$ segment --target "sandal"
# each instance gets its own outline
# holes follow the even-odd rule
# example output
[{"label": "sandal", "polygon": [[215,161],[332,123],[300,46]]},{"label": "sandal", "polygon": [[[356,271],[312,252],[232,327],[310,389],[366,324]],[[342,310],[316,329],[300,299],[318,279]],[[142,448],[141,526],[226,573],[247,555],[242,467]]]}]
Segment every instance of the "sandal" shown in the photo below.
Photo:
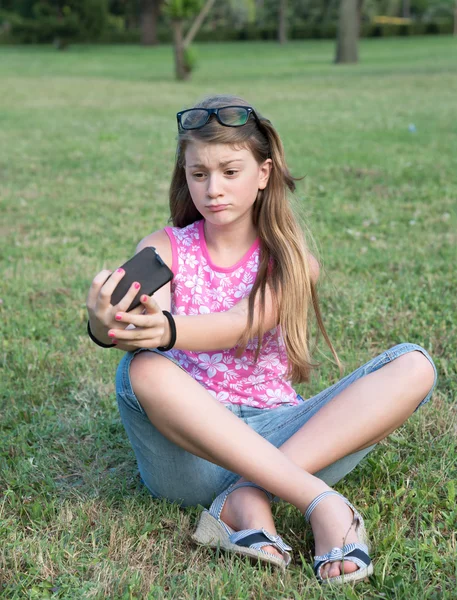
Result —
[{"label": "sandal", "polygon": [[[264,529],[252,529],[235,531],[219,518],[228,495],[236,489],[245,486],[258,488],[265,492],[270,501],[274,500],[272,494],[263,488],[252,482],[243,482],[238,484],[232,484],[214,500],[209,509],[202,512],[198,526],[192,538],[196,543],[213,547],[219,547],[225,550],[244,555],[256,560],[267,562],[284,570],[292,560],[289,552],[293,549],[285,543],[279,535],[272,535]],[[283,554],[283,558],[261,550],[265,546],[274,546]]]},{"label": "sandal", "polygon": [[[326,554],[321,556],[314,556],[314,572],[319,582],[323,584],[341,584],[359,581],[364,579],[373,573],[373,566],[369,554],[368,541],[363,519],[362,517],[350,502],[343,496],[337,492],[333,491],[326,491],[318,496],[313,500],[304,514],[306,522],[309,523],[311,514],[320,501],[331,495],[337,495],[352,509],[354,516],[353,523],[355,526],[360,542],[347,544],[340,548],[336,547]],[[322,566],[329,563],[346,560],[350,561],[358,565],[359,569],[351,573],[323,579],[320,574]]]}]

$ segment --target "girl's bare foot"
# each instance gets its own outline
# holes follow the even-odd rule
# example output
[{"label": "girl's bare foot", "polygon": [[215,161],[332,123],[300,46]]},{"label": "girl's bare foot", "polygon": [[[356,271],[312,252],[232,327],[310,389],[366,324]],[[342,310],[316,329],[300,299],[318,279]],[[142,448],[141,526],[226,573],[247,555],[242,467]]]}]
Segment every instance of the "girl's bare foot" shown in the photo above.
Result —
[{"label": "girl's bare foot", "polygon": [[[335,547],[341,548],[345,545],[359,541],[354,522],[354,515],[352,509],[347,505],[337,496],[328,496],[325,500],[318,504],[312,513],[310,520],[313,531],[315,542],[315,555],[320,556],[326,554]],[[357,565],[349,560],[345,560],[343,565],[342,561],[324,564],[321,568],[320,572],[322,579],[339,576],[339,575],[352,573],[358,569]]]},{"label": "girl's bare foot", "polygon": [[[228,495],[221,513],[220,518],[231,528],[236,531],[247,529],[259,529],[263,528],[273,535],[277,535],[272,515],[270,503],[266,495],[262,490],[252,487],[243,487],[235,490]],[[282,553],[276,548],[272,546],[264,546],[261,550],[269,553],[282,557]]]}]

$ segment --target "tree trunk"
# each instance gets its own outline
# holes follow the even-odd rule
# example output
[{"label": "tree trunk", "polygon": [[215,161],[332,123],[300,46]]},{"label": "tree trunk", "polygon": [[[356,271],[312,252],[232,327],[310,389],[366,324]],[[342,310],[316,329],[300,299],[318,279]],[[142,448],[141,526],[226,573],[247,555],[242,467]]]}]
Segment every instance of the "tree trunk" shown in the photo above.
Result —
[{"label": "tree trunk", "polygon": [[140,25],[141,31],[141,45],[158,45],[157,30],[157,23],[160,11],[161,0],[142,0],[141,3]]},{"label": "tree trunk", "polygon": [[172,25],[174,41],[175,69],[176,78],[179,80],[185,80],[189,78],[189,71],[186,67],[185,63],[184,50],[185,50],[183,38],[183,20],[172,20]]},{"label": "tree trunk", "polygon": [[402,5],[402,16],[403,18],[407,18],[409,19],[411,15],[410,12],[410,0],[403,0]]},{"label": "tree trunk", "polygon": [[457,36],[457,0],[456,1],[454,12],[454,36]]},{"label": "tree trunk", "polygon": [[215,0],[206,0],[205,4],[195,19],[185,38],[183,38],[183,20],[181,19],[172,20],[172,24],[174,43],[175,67],[176,78],[179,80],[184,80],[189,78],[191,70],[190,66],[186,64],[185,53],[186,49],[191,43],[201,26],[206,16],[214,4]]},{"label": "tree trunk", "polygon": [[191,43],[198,32],[205,18],[211,9],[215,1],[216,0],[206,0],[205,4],[202,8],[200,12],[195,19],[184,40],[184,48],[187,48]]},{"label": "tree trunk", "polygon": [[288,4],[287,0],[280,0],[279,11],[279,21],[278,36],[278,40],[280,44],[285,44],[288,40],[288,23],[287,14]]},{"label": "tree trunk", "polygon": [[360,13],[361,3],[357,0],[340,0],[339,13],[338,33],[335,62],[339,64],[348,63],[358,63],[358,41],[360,26]]}]

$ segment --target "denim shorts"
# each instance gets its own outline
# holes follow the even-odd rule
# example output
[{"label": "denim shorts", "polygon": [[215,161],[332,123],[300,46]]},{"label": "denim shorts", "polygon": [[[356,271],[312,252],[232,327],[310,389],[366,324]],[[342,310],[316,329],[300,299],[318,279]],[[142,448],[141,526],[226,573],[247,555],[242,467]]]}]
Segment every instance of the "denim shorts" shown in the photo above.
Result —
[{"label": "denim shorts", "polygon": [[[120,362],[116,375],[116,393],[121,419],[135,454],[141,479],[153,496],[188,506],[198,505],[209,506],[214,498],[241,476],[186,451],[163,436],[149,420],[133,391],[129,373],[131,360],[139,351],[162,352],[155,350],[140,349],[132,353],[126,353]],[[262,409],[240,405],[226,405],[227,409],[243,420],[258,433],[277,447],[281,446],[327,403],[348,386],[358,379],[381,368],[401,355],[417,350],[424,354],[433,365],[435,376],[433,387],[417,408],[429,400],[436,384],[437,376],[435,365],[426,350],[416,344],[402,343],[391,348],[368,362],[333,385],[305,401],[299,396],[300,403],[294,406],[287,405],[274,409]],[[376,445],[346,456],[315,474],[319,478],[332,486],[350,472]]]}]

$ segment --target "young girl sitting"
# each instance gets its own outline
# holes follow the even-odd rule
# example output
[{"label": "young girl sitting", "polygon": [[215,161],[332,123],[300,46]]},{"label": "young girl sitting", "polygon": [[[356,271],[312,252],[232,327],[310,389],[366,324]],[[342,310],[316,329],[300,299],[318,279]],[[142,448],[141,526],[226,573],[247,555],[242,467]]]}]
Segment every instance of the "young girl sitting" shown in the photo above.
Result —
[{"label": "young girl sitting", "polygon": [[151,494],[187,505],[207,505],[193,538],[196,542],[240,553],[284,568],[291,562],[291,547],[276,533],[270,502],[280,498],[298,507],[312,527],[315,543],[315,573],[320,582],[339,583],[363,579],[373,572],[362,517],[347,499],[329,488],[351,471],[375,445],[402,424],[416,409],[430,399],[437,373],[429,354],[417,344],[403,343],[392,347],[314,397],[304,400],[291,385],[308,381],[311,369],[308,322],[312,307],[321,332],[338,362],[322,321],[315,288],[320,266],[309,252],[286,195],[296,188],[286,164],[283,146],[273,125],[244,100],[233,96],[213,96],[178,114],[178,147],[170,191],[171,226],[152,233],[140,242],[136,251],[152,245],[173,272],[175,278],[151,297],[143,294],[139,308],[126,312],[140,285],[135,283],[119,304],[112,306],[109,298],[124,274],[121,268],[105,282],[110,271],[103,271],[94,278],[88,295],[89,333],[97,343],[126,351],[117,370],[116,382],[119,411],[137,460],[141,477]]}]

